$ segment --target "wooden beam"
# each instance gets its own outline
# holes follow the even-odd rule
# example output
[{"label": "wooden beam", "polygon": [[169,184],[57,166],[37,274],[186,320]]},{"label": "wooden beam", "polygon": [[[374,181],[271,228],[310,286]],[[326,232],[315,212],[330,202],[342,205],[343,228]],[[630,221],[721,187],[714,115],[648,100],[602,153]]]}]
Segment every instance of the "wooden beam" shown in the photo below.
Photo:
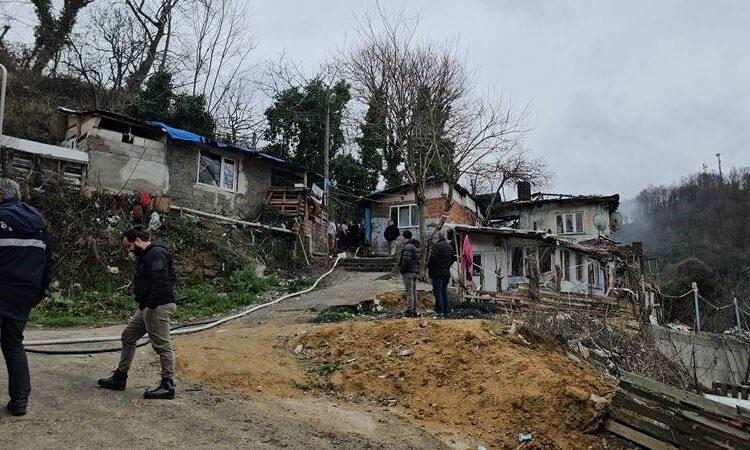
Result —
[{"label": "wooden beam", "polygon": [[613,433],[628,440],[651,450],[678,450],[678,448],[633,429],[625,425],[610,419],[604,421],[604,428]]}]

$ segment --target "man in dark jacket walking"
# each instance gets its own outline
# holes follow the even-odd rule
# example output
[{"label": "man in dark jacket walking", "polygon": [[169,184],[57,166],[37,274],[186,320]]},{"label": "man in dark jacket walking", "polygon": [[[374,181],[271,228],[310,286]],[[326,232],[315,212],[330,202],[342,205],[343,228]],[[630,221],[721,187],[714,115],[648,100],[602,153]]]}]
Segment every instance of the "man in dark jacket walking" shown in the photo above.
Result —
[{"label": "man in dark jacket walking", "polygon": [[392,219],[388,224],[384,231],[383,235],[388,243],[389,249],[389,255],[394,256],[396,249],[395,242],[399,236],[399,230]]},{"label": "man in dark jacket walking", "polygon": [[431,250],[428,262],[429,277],[431,278],[433,287],[433,292],[435,299],[435,311],[440,316],[447,315],[450,311],[448,300],[447,288],[450,280],[450,267],[456,259],[452,246],[448,240],[445,232],[441,230],[436,233],[436,241]]},{"label": "man in dark jacket walking", "polygon": [[115,390],[124,390],[126,386],[127,374],[135,354],[137,341],[147,333],[154,351],[159,355],[161,366],[161,382],[157,388],[144,392],[145,399],[173,399],[175,394],[174,374],[175,368],[175,357],[170,338],[170,318],[176,309],[173,287],[175,276],[172,258],[164,245],[158,242],[151,242],[148,234],[144,231],[132,229],[124,233],[122,239],[123,245],[129,253],[135,255],[136,263],[133,285],[135,299],[139,306],[139,311],[134,315],[122,334],[122,346],[121,357],[118,367],[111,377],[99,380],[98,384],[103,388]]},{"label": "man in dark jacket walking", "polygon": [[31,309],[44,298],[53,276],[53,258],[51,237],[41,214],[34,208],[20,201],[20,189],[17,183],[9,179],[0,178],[0,346],[7,366],[10,401],[7,406],[8,413],[19,416],[26,414],[28,398],[31,390],[28,362],[23,345],[23,334]]},{"label": "man in dark jacket walking", "polygon": [[416,317],[416,311],[417,293],[416,286],[417,278],[420,273],[420,263],[421,259],[420,242],[412,237],[411,231],[405,229],[403,236],[406,242],[401,252],[400,265],[400,273],[402,274],[406,293],[406,302],[405,315],[408,317]]}]

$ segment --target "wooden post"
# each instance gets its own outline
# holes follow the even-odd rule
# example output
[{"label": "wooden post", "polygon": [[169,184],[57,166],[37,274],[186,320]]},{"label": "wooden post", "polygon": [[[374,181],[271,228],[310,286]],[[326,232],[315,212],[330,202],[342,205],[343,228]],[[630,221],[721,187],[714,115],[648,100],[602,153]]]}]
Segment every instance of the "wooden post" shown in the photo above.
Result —
[{"label": "wooden post", "polygon": [[698,287],[696,282],[692,282],[692,288],[694,295],[695,319],[695,327],[696,331],[700,332],[701,330],[700,312],[699,305],[699,300]]}]

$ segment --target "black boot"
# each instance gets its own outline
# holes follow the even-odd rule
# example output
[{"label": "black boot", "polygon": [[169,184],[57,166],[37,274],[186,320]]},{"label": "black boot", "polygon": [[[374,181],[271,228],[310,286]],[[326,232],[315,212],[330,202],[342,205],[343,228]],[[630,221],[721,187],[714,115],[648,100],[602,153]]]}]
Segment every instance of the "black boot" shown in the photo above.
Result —
[{"label": "black boot", "polygon": [[7,412],[15,416],[22,416],[26,415],[27,411],[27,399],[19,399],[17,400],[10,400],[6,407]]},{"label": "black boot", "polygon": [[148,390],[144,393],[143,397],[146,399],[173,399],[175,395],[175,385],[172,379],[162,379],[160,385],[156,388],[152,390]]},{"label": "black boot", "polygon": [[110,378],[98,379],[98,385],[103,388],[113,390],[121,391],[125,390],[127,379],[127,372],[122,372],[118,370],[115,370]]}]

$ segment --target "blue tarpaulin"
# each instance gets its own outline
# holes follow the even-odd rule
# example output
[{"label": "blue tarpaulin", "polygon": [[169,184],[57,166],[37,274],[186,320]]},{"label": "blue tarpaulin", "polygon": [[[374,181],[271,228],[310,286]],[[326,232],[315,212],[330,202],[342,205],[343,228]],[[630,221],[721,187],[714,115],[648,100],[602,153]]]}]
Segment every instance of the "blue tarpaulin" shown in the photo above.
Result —
[{"label": "blue tarpaulin", "polygon": [[164,123],[156,121],[149,122],[149,124],[156,126],[162,129],[170,138],[177,139],[190,142],[202,143],[206,143],[206,139],[202,136],[188,131],[172,127]]}]

